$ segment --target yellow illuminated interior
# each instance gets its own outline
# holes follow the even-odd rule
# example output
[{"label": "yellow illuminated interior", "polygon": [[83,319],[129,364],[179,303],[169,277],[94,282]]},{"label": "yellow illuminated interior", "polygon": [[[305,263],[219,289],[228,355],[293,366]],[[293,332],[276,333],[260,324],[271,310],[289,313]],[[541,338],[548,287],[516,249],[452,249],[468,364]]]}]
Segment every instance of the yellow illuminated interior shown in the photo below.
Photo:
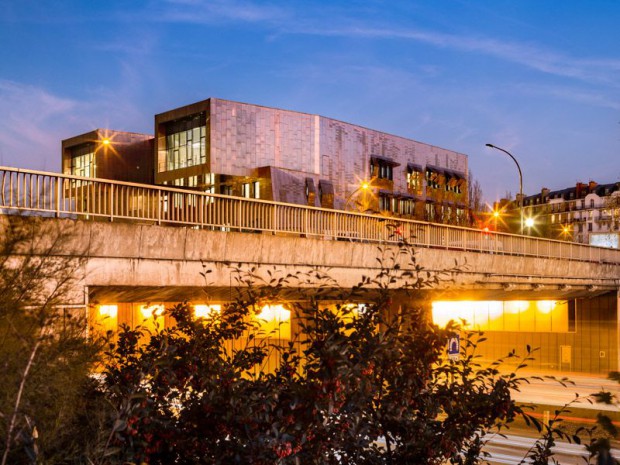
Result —
[{"label": "yellow illuminated interior", "polygon": [[140,308],[140,312],[142,316],[146,319],[154,318],[158,318],[162,316],[164,312],[164,305],[152,305],[148,306],[143,304]]},{"label": "yellow illuminated interior", "polygon": [[99,313],[102,318],[116,318],[118,314],[118,306],[116,305],[100,305],[99,308]]},{"label": "yellow illuminated interior", "polygon": [[290,320],[291,312],[283,307],[282,305],[265,305],[257,316],[257,318],[261,325],[261,329],[267,337],[272,337],[284,339],[290,339],[291,335],[291,324]]},{"label": "yellow illuminated interior", "polygon": [[539,301],[436,301],[432,303],[432,312],[433,322],[439,326],[444,327],[451,320],[460,323],[464,319],[463,328],[487,331],[553,332],[569,332],[568,301],[541,300]]},{"label": "yellow illuminated interior", "polygon": [[215,313],[221,313],[221,305],[217,304],[205,305],[207,304],[195,304],[194,307],[194,316],[197,318],[209,318]]},{"label": "yellow illuminated interior", "polygon": [[118,327],[118,305],[106,304],[104,305],[99,305],[94,312],[91,312],[92,323],[94,329],[105,332],[110,331],[116,331]]}]

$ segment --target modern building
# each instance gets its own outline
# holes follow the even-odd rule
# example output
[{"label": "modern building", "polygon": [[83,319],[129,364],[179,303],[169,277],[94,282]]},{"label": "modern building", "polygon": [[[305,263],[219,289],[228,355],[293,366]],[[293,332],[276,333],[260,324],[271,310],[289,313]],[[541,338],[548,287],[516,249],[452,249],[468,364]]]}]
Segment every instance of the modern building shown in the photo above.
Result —
[{"label": "modern building", "polygon": [[[99,130],[63,141],[63,171],[67,173],[103,177],[120,180],[132,180],[199,190],[214,193],[329,208],[374,212],[438,222],[464,225],[468,223],[467,186],[468,160],[464,154],[317,115],[212,98],[156,115],[154,146],[151,152],[128,152],[132,146],[124,145],[123,133],[109,131],[110,137]],[[152,179],[141,177],[146,166],[151,170]],[[112,168],[116,160],[127,160],[117,169]],[[134,135],[146,144],[150,136]],[[117,158],[107,156],[111,147]],[[101,145],[108,138],[110,145]]]},{"label": "modern building", "polygon": [[154,179],[153,172],[153,136],[151,135],[103,129],[94,130],[62,141],[62,167],[63,173],[87,177],[99,178],[138,183],[152,184]]},{"label": "modern building", "polygon": [[524,217],[533,219],[533,225],[528,232],[534,235],[558,239],[570,240],[576,242],[590,244],[595,236],[603,234],[616,234],[620,229],[620,182],[600,185],[593,181],[586,183],[578,183],[573,187],[555,191],[543,188],[540,193],[532,196],[524,197]]}]

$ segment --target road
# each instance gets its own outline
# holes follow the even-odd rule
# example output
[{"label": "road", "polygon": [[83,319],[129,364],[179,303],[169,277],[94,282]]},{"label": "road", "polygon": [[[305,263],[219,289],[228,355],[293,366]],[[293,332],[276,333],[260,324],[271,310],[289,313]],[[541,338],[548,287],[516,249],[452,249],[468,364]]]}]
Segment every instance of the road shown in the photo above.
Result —
[{"label": "road", "polygon": [[[535,439],[511,435],[504,438],[496,436],[490,440],[484,450],[492,455],[486,459],[492,465],[508,464],[513,465],[519,464],[528,454],[534,443]],[[589,455],[583,446],[574,444],[558,443],[558,445],[551,450],[554,452],[554,458],[562,465],[584,465]],[[620,457],[620,450],[612,449],[612,455],[615,457]]]},{"label": "road", "polygon": [[[568,384],[566,388],[554,380],[531,380],[530,384],[523,385],[521,392],[514,392],[512,397],[519,402],[529,403],[554,407],[561,407],[573,401],[578,394],[579,401],[570,406],[571,413],[565,415],[574,417],[590,417],[583,420],[584,425],[591,421],[598,409],[608,413],[620,412],[620,408],[615,405],[598,404],[587,400],[592,394],[602,391],[607,391],[620,396],[620,384],[600,376],[571,373],[566,375],[575,384]],[[535,439],[531,437],[526,437],[528,433],[524,431],[522,435],[513,434],[505,437],[495,436],[490,440],[485,450],[492,455],[488,460],[492,465],[507,464],[519,464],[527,455],[534,443]],[[554,458],[562,465],[585,465],[588,454],[583,446],[574,444],[560,443],[552,449],[555,454]],[[620,457],[620,450],[613,449],[612,454],[616,457]],[[532,372],[532,376],[538,375]],[[555,376],[559,378],[565,375]]]},{"label": "road", "polygon": [[617,406],[613,406],[601,404],[590,404],[586,399],[594,393],[604,390],[620,396],[620,386],[617,382],[609,380],[603,377],[571,373],[566,376],[576,384],[564,387],[555,381],[547,380],[541,381],[535,380],[531,380],[530,384],[524,384],[520,392],[514,392],[512,397],[519,402],[523,402],[555,406],[562,406],[570,402],[575,398],[575,394],[579,394],[580,402],[574,407],[589,409],[603,410],[616,412],[620,412],[620,410]]}]

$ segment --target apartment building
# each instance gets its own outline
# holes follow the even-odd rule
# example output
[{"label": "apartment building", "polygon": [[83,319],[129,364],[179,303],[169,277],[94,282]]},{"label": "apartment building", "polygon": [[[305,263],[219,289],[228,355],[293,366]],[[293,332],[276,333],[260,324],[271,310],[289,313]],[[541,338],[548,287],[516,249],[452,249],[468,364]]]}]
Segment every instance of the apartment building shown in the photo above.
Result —
[{"label": "apartment building", "polygon": [[[322,116],[219,99],[211,98],[155,115],[154,137],[142,134],[130,136],[153,147],[141,152],[135,151],[135,144],[126,143],[129,133],[98,130],[63,141],[63,172],[126,181],[146,182],[219,194],[354,211],[363,211],[452,224],[468,225],[467,173],[469,160],[464,154]],[[144,175],[145,168],[150,170],[149,177]]]},{"label": "apartment building", "polygon": [[524,197],[524,216],[533,219],[534,223],[529,232],[534,235],[567,240],[587,244],[591,244],[595,236],[603,234],[617,234],[620,230],[620,182],[605,184],[597,184],[594,180],[587,183],[578,183],[573,187],[555,191],[543,188],[540,193],[532,196]]}]

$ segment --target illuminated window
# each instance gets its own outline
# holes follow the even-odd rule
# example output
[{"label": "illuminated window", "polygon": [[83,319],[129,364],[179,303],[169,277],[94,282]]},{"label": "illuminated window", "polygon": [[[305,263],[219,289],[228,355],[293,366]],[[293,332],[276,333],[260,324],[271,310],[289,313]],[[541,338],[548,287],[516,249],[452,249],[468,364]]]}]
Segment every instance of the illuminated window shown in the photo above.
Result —
[{"label": "illuminated window", "polygon": [[88,143],[72,148],[71,151],[71,174],[73,175],[85,177],[96,177],[95,147],[95,143]]},{"label": "illuminated window", "polygon": [[143,304],[140,308],[140,313],[144,319],[148,319],[152,318],[157,319],[163,316],[164,310],[164,305],[152,305],[148,306]]},{"label": "illuminated window", "polygon": [[102,317],[115,318],[117,317],[118,309],[117,305],[100,305],[99,308],[99,312]]},{"label": "illuminated window", "polygon": [[440,326],[444,326],[451,320],[459,323],[465,319],[464,329],[472,329],[486,331],[546,332],[565,332],[574,331],[574,309],[571,314],[569,302],[565,301],[438,301],[432,303],[432,310],[433,322]]},{"label": "illuminated window", "polygon": [[254,183],[253,181],[253,188],[254,198],[259,199],[260,199],[260,183],[259,181],[255,181]]},{"label": "illuminated window", "polygon": [[194,316],[197,318],[209,318],[215,313],[221,313],[221,305],[217,304],[208,305],[204,304],[195,304],[194,307]]},{"label": "illuminated window", "polygon": [[246,198],[250,198],[251,197],[250,192],[250,183],[246,183],[242,184],[242,197]]},{"label": "illuminated window", "polygon": [[291,324],[290,320],[291,312],[287,310],[281,305],[265,305],[257,317],[260,323],[261,329],[266,337],[285,339],[291,339]]},{"label": "illuminated window", "polygon": [[118,305],[111,305],[99,305],[96,310],[95,314],[90,313],[93,319],[93,323],[96,329],[106,331],[116,331],[118,323]]},{"label": "illuminated window", "polygon": [[204,112],[199,114],[164,124],[166,147],[165,145],[166,159],[165,170],[174,170],[206,163],[206,116]]},{"label": "illuminated window", "polygon": [[421,168],[419,170],[410,166],[407,171],[407,186],[410,191],[411,192],[416,195],[421,195],[423,187],[423,174]]}]

